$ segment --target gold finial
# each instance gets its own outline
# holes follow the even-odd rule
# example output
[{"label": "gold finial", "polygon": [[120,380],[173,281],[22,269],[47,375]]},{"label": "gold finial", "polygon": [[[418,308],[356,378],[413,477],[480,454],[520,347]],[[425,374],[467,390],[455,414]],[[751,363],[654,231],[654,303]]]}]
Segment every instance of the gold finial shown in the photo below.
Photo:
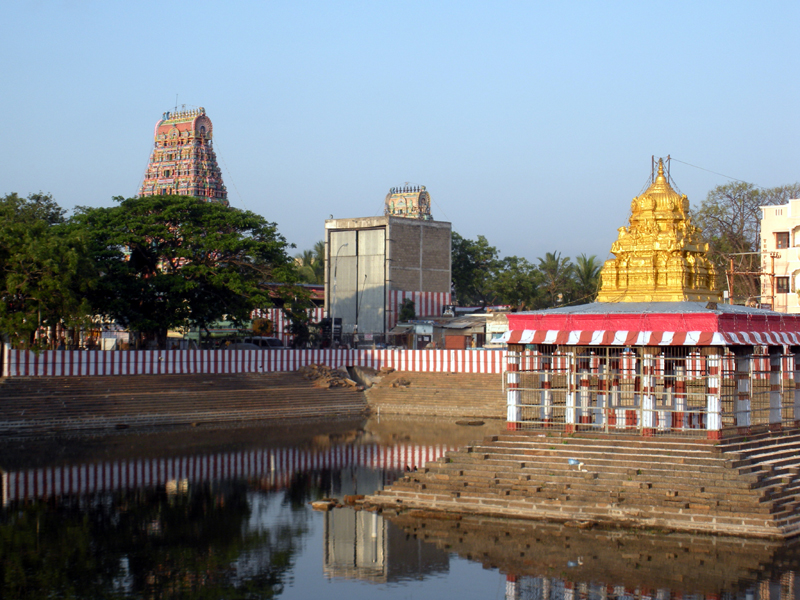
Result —
[{"label": "gold finial", "polygon": [[615,258],[605,262],[601,275],[602,288],[596,299],[600,302],[697,301],[721,301],[721,294],[716,288],[716,273],[713,265],[706,256],[708,245],[702,241],[700,230],[692,224],[688,211],[688,199],[674,191],[665,177],[663,159],[659,158],[657,177],[643,194],[635,198],[631,204],[632,213],[628,227],[619,227],[617,240],[612,244],[611,251]]}]

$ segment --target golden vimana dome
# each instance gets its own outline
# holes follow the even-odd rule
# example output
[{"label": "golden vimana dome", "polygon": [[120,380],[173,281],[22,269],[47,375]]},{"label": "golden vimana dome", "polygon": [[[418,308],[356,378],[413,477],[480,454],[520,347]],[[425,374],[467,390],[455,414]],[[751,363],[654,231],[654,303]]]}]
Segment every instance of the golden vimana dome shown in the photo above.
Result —
[{"label": "golden vimana dome", "polygon": [[596,301],[601,302],[709,301],[721,301],[721,292],[716,289],[716,275],[714,266],[707,257],[708,245],[702,240],[701,230],[692,224],[687,197],[674,191],[664,173],[663,159],[659,159],[657,176],[648,189],[632,201],[629,226],[618,228],[618,237],[611,247],[611,253],[616,257],[605,262],[601,272],[601,288]]}]

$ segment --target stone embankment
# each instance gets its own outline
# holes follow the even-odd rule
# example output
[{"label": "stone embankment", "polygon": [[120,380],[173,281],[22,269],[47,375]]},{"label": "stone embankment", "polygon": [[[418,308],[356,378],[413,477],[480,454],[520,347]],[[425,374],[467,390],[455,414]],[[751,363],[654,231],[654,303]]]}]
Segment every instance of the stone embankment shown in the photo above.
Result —
[{"label": "stone embankment", "polygon": [[365,394],[372,412],[384,415],[410,415],[439,416],[465,419],[474,418],[506,419],[506,396],[502,388],[502,376],[495,374],[434,373],[406,372],[394,371],[383,375],[378,383],[366,390]]},{"label": "stone embankment", "polygon": [[646,440],[633,437],[593,438],[511,432],[490,437],[451,453],[367,499],[372,506],[394,509],[417,509],[570,522],[582,528],[605,524],[774,538],[791,537],[800,531],[800,433],[764,436],[718,446],[705,441],[671,437]]},{"label": "stone embankment", "polygon": [[315,418],[338,418],[364,416],[368,411],[364,395],[351,386],[324,389],[295,372],[262,374],[200,375],[169,375],[8,378],[0,381],[0,433],[17,433],[87,429],[125,428],[135,426],[192,424],[273,419],[293,420]]}]

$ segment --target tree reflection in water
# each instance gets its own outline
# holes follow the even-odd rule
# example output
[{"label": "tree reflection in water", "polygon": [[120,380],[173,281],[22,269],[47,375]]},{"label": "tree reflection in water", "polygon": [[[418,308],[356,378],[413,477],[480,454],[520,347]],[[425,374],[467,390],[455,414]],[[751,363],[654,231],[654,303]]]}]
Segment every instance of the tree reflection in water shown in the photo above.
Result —
[{"label": "tree reflection in water", "polygon": [[280,516],[267,527],[250,523],[253,494],[265,496],[264,492],[252,492],[245,481],[200,484],[184,492],[168,493],[165,488],[83,498],[55,503],[37,502],[5,512],[0,527],[0,597],[42,597],[105,598],[133,595],[139,597],[176,597],[201,593],[203,597],[248,598],[271,598],[280,593],[301,537],[307,533],[309,515],[287,496],[282,503],[281,493],[269,493],[263,500],[279,506]]}]

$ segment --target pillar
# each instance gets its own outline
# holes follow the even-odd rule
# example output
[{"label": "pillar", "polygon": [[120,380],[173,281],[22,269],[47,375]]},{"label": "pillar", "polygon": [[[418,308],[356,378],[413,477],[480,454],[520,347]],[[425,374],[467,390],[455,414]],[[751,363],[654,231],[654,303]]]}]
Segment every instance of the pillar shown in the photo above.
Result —
[{"label": "pillar", "polygon": [[642,436],[654,436],[656,429],[656,418],[654,396],[654,370],[655,360],[651,353],[642,355],[641,383]]},{"label": "pillar", "polygon": [[[708,373],[706,397],[706,417],[705,421],[708,439],[717,440],[721,439],[721,401],[720,397],[721,381],[721,359],[719,354],[710,354],[707,359],[707,367]],[[714,351],[719,352],[716,348]]]},{"label": "pillar", "polygon": [[685,412],[687,407],[686,402],[686,392],[685,367],[675,366],[675,378],[674,387],[675,385],[672,425],[673,429],[682,430],[685,426]]},{"label": "pillar", "polygon": [[541,403],[540,414],[542,422],[546,425],[550,423],[552,415],[552,402],[551,379],[551,374],[548,370],[544,372],[540,373],[541,399]]},{"label": "pillar", "polygon": [[781,382],[781,355],[773,355],[769,357],[769,381],[770,385],[769,400],[769,429],[776,432],[782,428],[781,402],[782,404],[781,391],[782,387]]},{"label": "pillar", "polygon": [[576,387],[577,371],[574,359],[574,355],[568,355],[566,364],[567,368],[567,387],[565,401],[566,405],[565,410],[565,431],[570,434],[576,430],[577,412],[576,405],[577,385]]},{"label": "pillar", "polygon": [[751,381],[753,373],[754,362],[752,357],[739,357],[736,362],[737,366],[736,381],[737,379],[737,391],[735,415],[737,428],[740,435],[745,435],[750,432],[751,420],[751,404],[750,397]]},{"label": "pillar", "polygon": [[505,600],[519,600],[520,596],[519,588],[516,576],[508,574],[506,577]]},{"label": "pillar", "polygon": [[506,356],[507,398],[507,429],[511,430],[515,430],[519,428],[521,420],[521,393],[519,389],[520,377],[519,369],[521,356],[519,352],[512,351],[508,351]]}]

